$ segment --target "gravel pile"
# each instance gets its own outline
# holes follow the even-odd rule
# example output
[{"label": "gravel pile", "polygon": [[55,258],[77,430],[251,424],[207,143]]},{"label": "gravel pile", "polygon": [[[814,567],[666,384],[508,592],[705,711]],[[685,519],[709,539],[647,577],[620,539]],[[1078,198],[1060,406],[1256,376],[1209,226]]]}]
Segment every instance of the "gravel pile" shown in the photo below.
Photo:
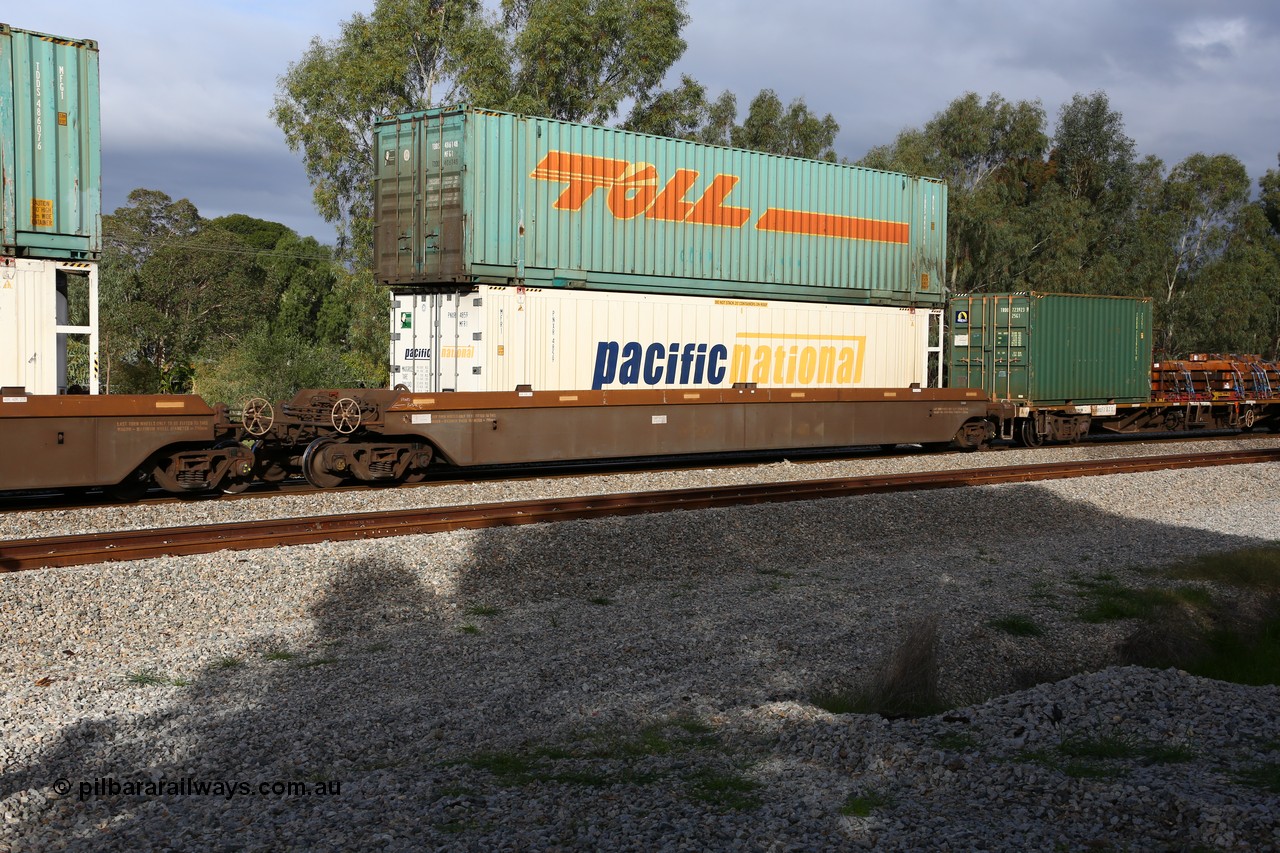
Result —
[{"label": "gravel pile", "polygon": [[[1280,849],[1278,798],[1256,774],[1280,763],[1280,692],[1110,664],[1132,624],[1080,622],[1080,583],[1106,575],[1133,585],[1153,582],[1140,569],[1195,554],[1276,541],[1280,468],[1261,465],[693,512],[0,575],[0,851],[75,849],[605,849],[609,850],[792,849]],[[955,710],[914,721],[824,712],[811,699],[863,683],[922,616],[938,625],[940,688]],[[335,511],[328,501],[493,500],[512,485],[490,484],[290,499],[301,515]],[[123,526],[175,524],[273,501],[130,509]],[[772,466],[766,476],[836,476],[833,467],[897,470],[925,459]],[[1044,629],[1041,636],[1010,636],[987,623],[1016,613]],[[598,491],[662,487],[638,474],[584,485]],[[77,530],[111,525],[86,510],[57,515]],[[737,471],[671,473],[672,483],[744,475]],[[1015,465],[1015,452],[940,459]],[[518,488],[571,494],[571,480]]]}]

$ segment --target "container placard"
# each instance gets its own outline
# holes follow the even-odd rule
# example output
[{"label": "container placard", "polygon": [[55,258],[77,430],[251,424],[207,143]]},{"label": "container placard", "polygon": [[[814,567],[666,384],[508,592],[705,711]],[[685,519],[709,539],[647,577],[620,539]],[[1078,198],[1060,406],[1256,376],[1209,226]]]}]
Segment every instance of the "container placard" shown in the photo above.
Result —
[{"label": "container placard", "polygon": [[52,228],[54,225],[54,209],[52,200],[42,199],[32,199],[31,206],[31,218],[33,227],[39,227]]}]

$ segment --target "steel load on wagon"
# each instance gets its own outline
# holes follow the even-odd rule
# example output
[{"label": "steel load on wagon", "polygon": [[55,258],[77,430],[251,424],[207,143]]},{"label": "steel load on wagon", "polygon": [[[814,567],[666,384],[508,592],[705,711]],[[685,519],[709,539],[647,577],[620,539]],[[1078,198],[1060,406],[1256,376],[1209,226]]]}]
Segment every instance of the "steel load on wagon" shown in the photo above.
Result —
[{"label": "steel load on wagon", "polygon": [[948,386],[982,388],[992,400],[1019,401],[1033,406],[1086,405],[1145,402],[1150,398],[1152,354],[1152,304],[1149,298],[1139,298],[1023,292],[1017,293],[962,295],[951,298],[947,314],[951,339]]},{"label": "steel load on wagon", "polygon": [[96,260],[101,254],[101,149],[98,47],[94,41],[53,36],[0,25],[0,166],[4,185],[0,197],[0,254],[49,259]]},{"label": "steel load on wagon", "polygon": [[942,305],[946,225],[946,185],[941,181],[850,166],[712,146],[600,127],[466,108],[413,112],[376,123],[375,244],[377,278],[392,287],[438,289],[485,283],[709,296],[909,306]]}]

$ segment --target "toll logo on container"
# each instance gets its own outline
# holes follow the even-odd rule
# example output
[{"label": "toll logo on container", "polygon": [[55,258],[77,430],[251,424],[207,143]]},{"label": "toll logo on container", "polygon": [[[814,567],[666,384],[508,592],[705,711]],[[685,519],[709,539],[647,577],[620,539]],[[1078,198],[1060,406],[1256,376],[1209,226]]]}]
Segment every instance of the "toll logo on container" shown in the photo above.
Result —
[{"label": "toll logo on container", "polygon": [[[751,209],[730,204],[727,200],[741,180],[739,175],[717,174],[694,201],[688,197],[702,177],[698,170],[678,169],[664,182],[653,164],[551,150],[531,173],[533,179],[568,185],[552,205],[555,210],[580,213],[597,190],[607,190],[605,204],[616,219],[629,220],[642,216],[654,220],[735,228],[743,228],[754,217]],[[769,207],[755,220],[755,230],[842,239],[908,244],[910,224],[819,212]]]},{"label": "toll logo on container", "polygon": [[738,383],[753,383],[763,386],[851,386],[862,382],[866,345],[866,336],[791,336],[762,333],[739,333],[731,349],[726,344],[598,341],[591,389],[599,390],[607,386],[707,385],[716,386]]}]

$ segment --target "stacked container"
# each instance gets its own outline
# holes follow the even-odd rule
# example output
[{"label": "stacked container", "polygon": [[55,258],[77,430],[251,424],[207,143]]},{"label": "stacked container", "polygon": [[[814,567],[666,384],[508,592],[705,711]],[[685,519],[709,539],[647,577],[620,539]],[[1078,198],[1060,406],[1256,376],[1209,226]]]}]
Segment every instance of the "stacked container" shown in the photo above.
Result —
[{"label": "stacked container", "polygon": [[[67,365],[68,338],[76,339],[87,365],[87,391],[97,392],[97,262],[101,253],[101,160],[98,49],[94,41],[58,37],[0,25],[0,167],[3,189],[0,193],[0,385],[24,387],[29,393],[58,393],[68,390]],[[88,302],[79,312],[88,323],[68,324],[69,303]]]},{"label": "stacked container", "polygon": [[[934,350],[939,350],[946,226],[946,185],[940,181],[850,166],[719,147],[619,130],[468,108],[417,111],[376,124],[375,243],[377,278],[395,290],[392,320],[394,383],[512,391],[512,380],[527,378],[539,390],[576,388],[597,377],[551,364],[553,335],[572,346],[579,365],[591,363],[593,348],[628,335],[600,326],[602,313],[621,318],[653,309],[635,295],[678,300],[664,305],[665,318],[639,346],[668,345],[708,317],[721,317],[724,302],[766,303],[775,317],[817,315],[816,304],[919,310],[919,320],[901,341],[885,342],[886,348],[917,351],[934,315]],[[558,327],[533,327],[520,344],[502,349],[508,363],[525,363],[521,370],[500,372],[494,352],[469,375],[461,364],[407,364],[403,353],[468,351],[440,346],[406,346],[405,332],[421,335],[422,324],[447,330],[454,321],[441,313],[488,285],[519,288],[532,303],[550,306],[559,292]],[[902,378],[924,383],[931,371],[913,359]],[[779,331],[795,338],[813,334],[806,321]],[[589,293],[590,311],[574,309],[574,292]],[[566,318],[590,315],[592,325],[565,327]],[[397,325],[411,302],[414,331]],[[424,304],[423,294],[442,294],[443,298]]]},{"label": "stacked container", "polygon": [[728,297],[933,307],[941,305],[946,226],[946,185],[940,181],[844,165],[706,145],[615,129],[457,107],[409,113],[376,124],[375,225],[376,270],[379,280],[398,289],[487,283]]},{"label": "stacked container", "polygon": [[745,382],[763,388],[897,388],[936,385],[941,361],[938,311],[878,306],[784,302],[480,285],[467,293],[395,294],[392,313],[392,383],[416,392],[514,390],[522,386],[543,390],[691,388],[729,388]]}]

